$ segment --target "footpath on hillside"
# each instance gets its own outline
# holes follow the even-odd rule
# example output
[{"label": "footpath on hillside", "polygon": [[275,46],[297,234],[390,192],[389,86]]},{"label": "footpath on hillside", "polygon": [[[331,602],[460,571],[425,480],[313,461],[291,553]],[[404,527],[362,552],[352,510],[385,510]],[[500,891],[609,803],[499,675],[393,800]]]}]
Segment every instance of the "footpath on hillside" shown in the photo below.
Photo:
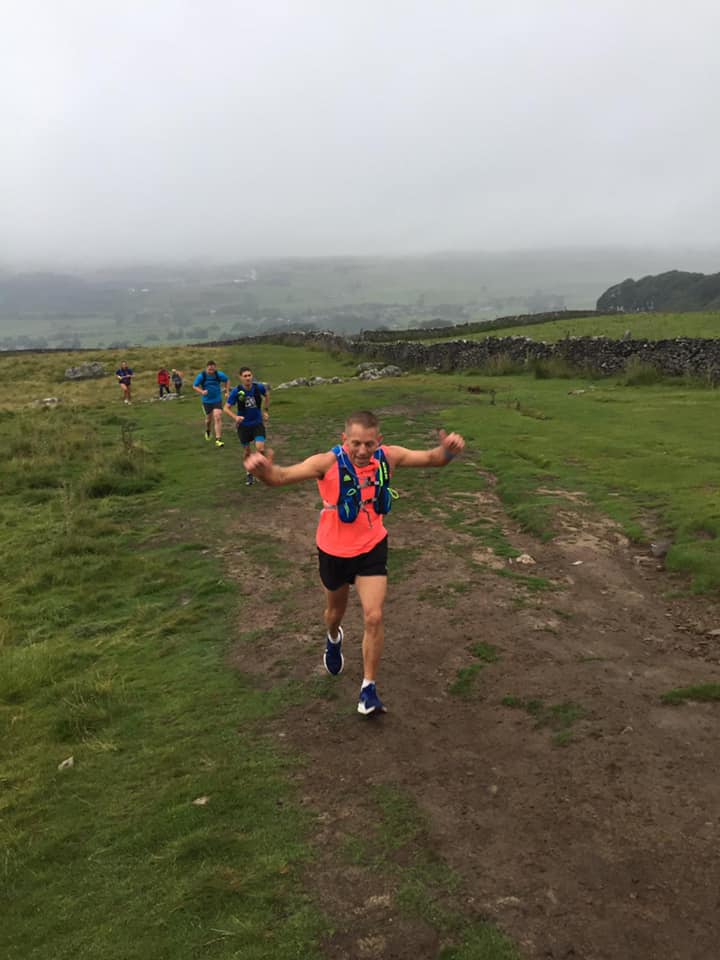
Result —
[{"label": "footpath on hillside", "polygon": [[[665,705],[660,696],[672,689],[720,679],[720,618],[715,605],[698,598],[668,599],[669,585],[660,560],[628,543],[613,524],[583,510],[581,492],[564,492],[554,540],[543,544],[521,533],[507,517],[491,486],[475,494],[451,493],[455,507],[469,519],[486,517],[528,561],[508,560],[458,525],[450,532],[442,514],[422,516],[402,499],[390,523],[392,575],[386,612],[386,644],[379,687],[389,713],[367,720],[354,712],[361,673],[361,617],[353,597],[344,628],[346,668],[338,679],[324,676],[322,603],[313,545],[318,499],[310,485],[276,494],[256,485],[231,516],[223,563],[248,599],[231,663],[263,686],[294,681],[304,692],[295,708],[261,732],[305,759],[296,774],[298,795],[314,818],[315,862],[307,869],[304,885],[335,926],[322,946],[327,958],[431,958],[443,947],[443,920],[456,911],[493,922],[513,940],[522,958],[706,960],[716,954],[720,931],[718,842],[720,782],[720,703]],[[246,535],[250,516],[263,516],[263,538],[248,566]]]}]

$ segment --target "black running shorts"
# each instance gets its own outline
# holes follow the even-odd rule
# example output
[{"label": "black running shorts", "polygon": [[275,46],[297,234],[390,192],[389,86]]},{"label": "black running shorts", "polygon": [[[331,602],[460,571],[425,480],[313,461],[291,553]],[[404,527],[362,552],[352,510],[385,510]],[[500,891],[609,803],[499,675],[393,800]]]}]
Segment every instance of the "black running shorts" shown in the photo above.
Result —
[{"label": "black running shorts", "polygon": [[338,557],[327,553],[318,548],[320,578],[326,589],[333,591],[338,589],[346,584],[353,584],[357,576],[387,576],[388,540],[387,536],[370,551],[355,557]]},{"label": "black running shorts", "polygon": [[237,426],[238,436],[241,444],[246,446],[253,442],[259,437],[262,443],[266,438],[265,424],[258,424],[246,427],[242,423]]}]

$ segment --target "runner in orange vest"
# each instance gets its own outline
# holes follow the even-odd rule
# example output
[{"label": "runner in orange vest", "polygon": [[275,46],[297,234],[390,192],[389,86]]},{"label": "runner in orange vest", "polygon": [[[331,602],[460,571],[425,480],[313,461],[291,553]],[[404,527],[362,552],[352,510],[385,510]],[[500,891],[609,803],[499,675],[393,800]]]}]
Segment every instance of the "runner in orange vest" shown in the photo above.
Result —
[{"label": "runner in orange vest", "polygon": [[268,486],[280,486],[316,479],[323,502],[316,538],[319,560],[319,571],[325,594],[324,618],[327,629],[324,663],[329,674],[338,675],[344,667],[342,621],[348,602],[350,585],[354,584],[362,606],[364,622],[362,648],[364,673],[357,710],[362,716],[386,711],[377,693],[376,679],[384,641],[383,608],[387,590],[387,533],[382,516],[389,511],[393,496],[389,483],[390,477],[398,467],[444,467],[464,449],[464,438],[457,433],[439,432],[440,444],[429,450],[416,450],[394,445],[383,446],[378,418],[369,411],[360,411],[347,417],[341,445],[326,453],[317,454],[291,466],[281,467],[273,462],[272,451],[250,453],[245,468]]}]

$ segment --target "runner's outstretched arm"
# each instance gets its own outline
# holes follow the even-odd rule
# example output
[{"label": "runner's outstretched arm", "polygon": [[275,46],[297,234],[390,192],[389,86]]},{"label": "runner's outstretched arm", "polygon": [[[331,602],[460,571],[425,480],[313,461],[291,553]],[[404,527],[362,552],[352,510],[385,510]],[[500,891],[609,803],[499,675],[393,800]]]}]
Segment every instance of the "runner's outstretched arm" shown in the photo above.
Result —
[{"label": "runner's outstretched arm", "polygon": [[403,467],[444,467],[456,456],[463,452],[465,444],[464,438],[458,433],[447,434],[444,430],[439,430],[440,444],[436,447],[425,451],[411,449],[399,446],[388,445],[385,449],[392,468]]},{"label": "runner's outstretched arm", "polygon": [[253,452],[245,462],[245,469],[266,484],[270,486],[282,486],[323,477],[336,460],[334,453],[330,452],[314,455],[300,462],[284,468],[273,463],[273,451],[267,449],[265,453]]}]

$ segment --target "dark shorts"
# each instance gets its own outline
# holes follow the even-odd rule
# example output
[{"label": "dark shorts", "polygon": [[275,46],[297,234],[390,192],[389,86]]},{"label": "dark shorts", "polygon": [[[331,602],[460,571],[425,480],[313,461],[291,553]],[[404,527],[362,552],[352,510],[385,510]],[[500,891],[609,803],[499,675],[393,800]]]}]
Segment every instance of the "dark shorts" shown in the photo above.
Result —
[{"label": "dark shorts", "polygon": [[266,438],[265,424],[258,424],[251,426],[244,426],[242,423],[237,426],[238,437],[241,444],[246,446],[253,442],[257,441],[264,442]]},{"label": "dark shorts", "polygon": [[334,591],[346,584],[353,584],[357,576],[387,576],[388,540],[387,536],[369,552],[357,556],[348,558],[335,556],[327,553],[318,548],[320,578],[326,589]]},{"label": "dark shorts", "polygon": [[205,414],[208,415],[217,409],[222,410],[222,402],[208,403],[204,402],[202,404]]}]

